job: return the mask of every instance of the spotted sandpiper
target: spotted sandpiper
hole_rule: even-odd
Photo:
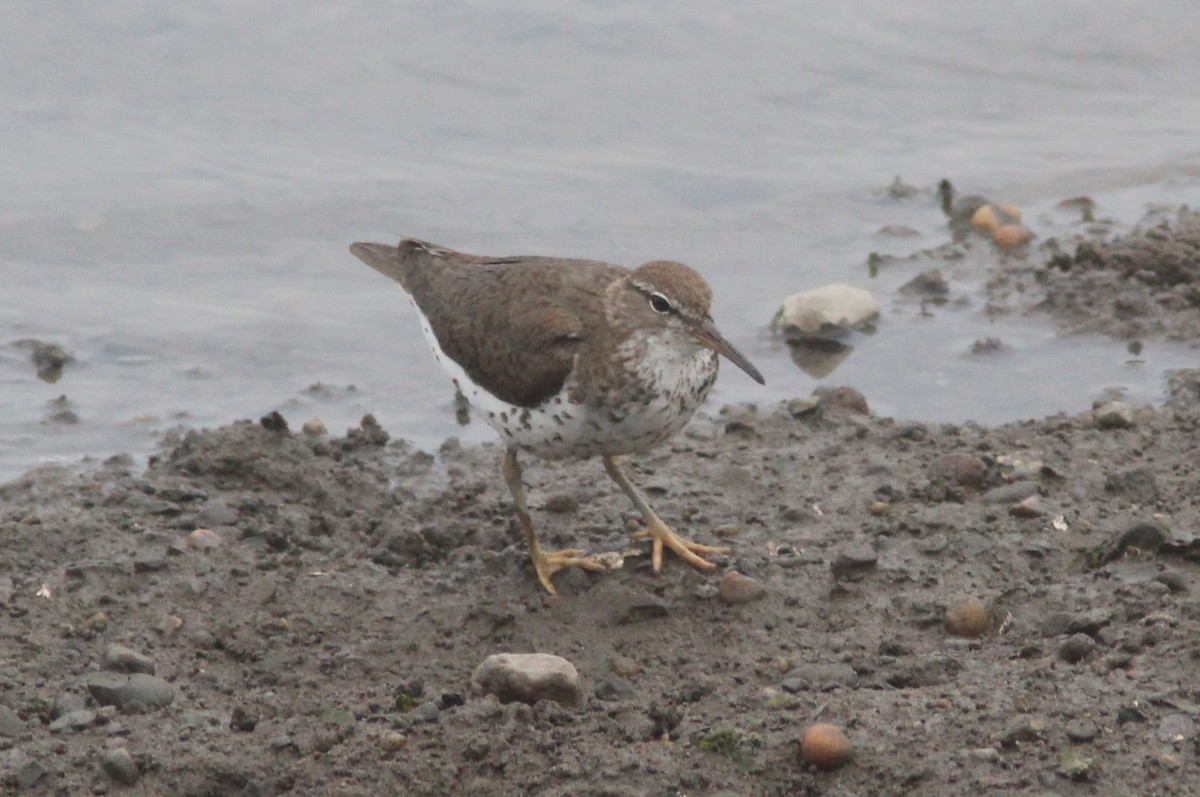
[[[492,257],[465,254],[414,239],[404,239],[397,246],[355,242],[350,251],[373,269],[399,282],[412,300],[436,357],[477,413],[500,434],[507,448],[502,467],[537,575],[546,591],[556,593],[550,577],[561,568],[607,569],[606,559],[574,549],[548,552],[540,548],[529,513],[517,453],[523,451],[548,460],[602,458],[606,472],[642,515],[647,527],[634,536],[652,539],[652,569],[660,570],[664,545],[697,569],[716,569],[701,555],[727,553],[728,549],[699,544],[677,535],[657,516],[623,470],[619,458],[651,449],[679,432],[709,393],[718,373],[718,354],[726,357],[761,384],[762,374],[721,335],[710,317],[711,288],[697,272],[682,263],[658,260],[632,270],[599,261],[528,256]]]

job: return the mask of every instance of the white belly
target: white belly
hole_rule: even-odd
[[[604,454],[619,455],[638,453],[658,445],[681,430],[702,403],[715,377],[716,354],[706,349],[698,349],[685,356],[655,351],[639,351],[645,362],[655,364],[641,369],[640,376],[671,387],[650,394],[645,401],[613,408],[594,408],[585,403],[573,404],[568,400],[573,384],[569,378],[561,392],[538,407],[527,408],[509,404],[476,385],[461,366],[443,352],[425,316],[416,308],[424,334],[440,365],[471,405],[477,416],[499,433],[504,443],[547,459],[588,458]]]

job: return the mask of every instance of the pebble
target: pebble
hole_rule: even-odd
[[[1132,408],[1123,402],[1113,401],[1115,402],[1099,403],[1093,407],[1093,420],[1096,428],[1108,430],[1133,428],[1134,418]]]
[[[143,673],[122,674],[104,671],[90,674],[85,681],[88,690],[95,700],[102,705],[113,705],[123,710],[146,707],[163,707],[169,705],[174,700],[174,691],[170,684],[159,677]]]
[[[251,732],[255,730],[258,720],[258,715],[241,706],[236,706],[232,711],[229,725],[232,730],[240,732]]]
[[[156,671],[155,663],[148,657],[123,645],[112,643],[107,646],[104,653],[101,666],[105,670],[122,673],[142,673],[154,675]]]
[[[15,586],[14,582],[10,576],[5,575],[0,577],[0,606],[7,606],[15,593]]]
[[[988,629],[990,620],[989,613],[986,606],[977,597],[970,596],[959,600],[947,607],[944,618],[944,627],[950,633],[958,637],[972,638],[980,636]]]
[[[1065,777],[1071,780],[1078,781],[1090,780],[1094,774],[1094,758],[1076,750],[1067,750],[1060,753],[1058,772]]]
[[[1058,657],[1068,663],[1076,663],[1090,656],[1097,646],[1093,638],[1083,633],[1075,633],[1062,642],[1058,650]]]
[[[1031,519],[1040,517],[1045,513],[1041,506],[1040,496],[1037,493],[1026,498],[1009,508],[1009,514],[1014,517],[1025,519]]]
[[[126,748],[122,747],[105,752],[100,760],[100,765],[104,772],[116,783],[127,786],[135,785],[140,777],[140,772],[136,763]]]
[[[626,678],[631,678],[635,676],[640,672],[641,668],[637,661],[628,656],[620,655],[616,655],[609,659],[609,666],[612,672]]]
[[[24,733],[27,728],[26,724],[13,709],[7,706],[0,704],[0,737],[15,737]]]
[[[1035,718],[1019,721],[1005,729],[998,740],[1002,746],[1011,748],[1021,744],[1039,741],[1043,738],[1046,729],[1045,721]]]
[[[73,692],[62,692],[56,695],[53,708],[53,713],[56,718],[72,711],[77,711],[87,709],[87,701],[83,696]]]
[[[1019,224],[1021,220],[1021,212],[1019,208],[1010,204],[999,204],[987,203],[977,208],[971,216],[971,224],[977,231],[993,234],[1000,228],[1007,225]]]
[[[1032,238],[1032,232],[1021,224],[1004,224],[992,231],[993,241],[1002,248],[1011,249],[1026,245]]]
[[[1019,502],[1038,492],[1039,486],[1037,482],[1029,480],[1022,480],[990,489],[981,496],[981,500],[986,503],[1006,504]]]
[[[867,329],[880,316],[880,304],[867,290],[841,283],[837,283],[795,294],[784,299],[780,308],[770,323],[771,330],[789,335],[812,335],[834,333],[848,329]]]
[[[830,568],[835,578],[840,578],[864,571],[873,569],[877,564],[878,558],[876,551],[867,544],[859,543],[851,543],[842,548],[831,562]]]
[[[51,733],[56,733],[68,730],[77,731],[85,729],[93,725],[97,717],[96,712],[86,709],[67,712],[51,723],[48,728]]]
[[[931,269],[920,273],[897,290],[902,294],[913,296],[943,298],[947,296],[950,290],[948,282],[942,273],[940,269]]]
[[[750,602],[764,597],[766,593],[766,587],[759,581],[734,570],[730,570],[720,580],[718,584],[718,598],[727,605],[738,605]]]
[[[380,746],[384,751],[389,753],[398,751],[404,748],[407,743],[407,738],[404,734],[394,730],[389,730],[381,734],[379,741]]]
[[[220,546],[224,542],[220,534],[210,529],[201,527],[193,530],[188,536],[188,545],[199,550],[210,550]]]
[[[487,694],[494,694],[502,703],[519,702],[532,705],[541,700],[552,700],[564,705],[579,706],[582,701],[582,691],[577,670],[567,659],[552,654],[540,653],[523,654],[507,653],[490,655],[477,667],[472,677],[473,687]]]
[[[1078,720],[1067,724],[1064,728],[1064,732],[1069,741],[1076,743],[1085,743],[1093,741],[1098,735],[1099,731],[1097,725],[1093,722],[1086,720]]]
[[[930,468],[930,475],[936,477],[944,479],[951,479],[962,486],[977,487],[982,484],[987,474],[987,465],[978,457],[968,454],[947,454],[934,462]]]
[[[1110,544],[1103,555],[1103,562],[1107,563],[1121,558],[1128,550],[1132,549],[1145,554],[1154,554],[1165,543],[1170,539],[1167,534],[1159,525],[1152,523],[1138,523],[1122,531]]]

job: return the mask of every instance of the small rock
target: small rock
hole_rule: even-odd
[[[1020,224],[1003,224],[992,232],[994,243],[1004,249],[1013,249],[1027,244],[1032,238],[1032,231]]]
[[[784,680],[780,685],[786,692],[813,691],[825,692],[840,687],[852,687],[858,682],[858,674],[849,664],[830,663],[828,664],[802,664],[797,666],[793,672],[793,676]]]
[[[86,686],[95,700],[102,705],[114,705],[122,710],[153,707],[163,707],[173,702],[174,690],[166,681],[155,676],[142,673],[122,674],[105,671],[90,674],[86,680]]]
[[[187,540],[189,546],[201,550],[210,550],[220,546],[223,542],[221,535],[211,529],[205,528],[198,528],[189,533]]]
[[[878,556],[875,550],[868,545],[861,543],[850,543],[841,549],[830,564],[830,568],[835,578],[842,578],[876,568]]]
[[[103,754],[100,760],[101,769],[116,783],[127,786],[135,785],[140,777],[140,772],[136,763],[126,748],[121,747],[111,750]]]
[[[76,731],[86,729],[95,723],[97,715],[94,711],[84,709],[65,713],[49,725],[49,732],[56,733],[67,730]]]
[[[87,708],[87,701],[82,695],[72,692],[62,692],[56,695],[53,708],[53,714],[55,718],[60,717],[69,712],[83,710]]]
[[[0,606],[7,606],[15,593],[15,585],[12,578],[6,575],[0,575]]]
[[[821,410],[832,411],[842,410],[856,414],[868,415],[870,411],[868,403],[864,395],[859,391],[851,387],[822,387],[814,391],[814,395],[819,399]]]
[[[107,646],[102,661],[102,668],[108,671],[124,673],[142,673],[154,675],[156,671],[155,663],[148,657],[123,645],[112,643]]]
[[[398,751],[404,748],[407,742],[407,738],[404,734],[394,730],[389,730],[382,733],[379,740],[380,748],[389,753]]]
[[[945,298],[949,293],[949,284],[939,269],[930,269],[919,274],[899,288],[899,292],[906,295],[930,298]]]
[[[949,479],[962,486],[977,487],[982,484],[987,474],[987,466],[980,458],[969,454],[949,454],[939,458],[930,466],[930,476],[939,479]]]
[[[170,637],[174,635],[184,624],[183,619],[176,616],[167,616],[159,623],[158,630],[163,636]]]
[[[1065,750],[1060,755],[1058,773],[1071,780],[1080,781],[1091,780],[1094,774],[1094,758],[1077,750]]]
[[[1132,408],[1124,402],[1115,402],[1099,403],[1093,407],[1093,421],[1097,428],[1104,429],[1128,429],[1134,426],[1134,417]]]
[[[1099,734],[1098,726],[1093,722],[1084,720],[1068,723],[1064,729],[1064,733],[1071,742],[1076,743],[1085,743],[1093,741]]]
[[[1019,208],[1010,204],[999,204],[987,203],[977,208],[971,217],[971,225],[978,231],[992,235],[1003,226],[1019,224],[1021,220],[1021,212]]]
[[[1186,714],[1174,713],[1162,717],[1157,734],[1160,741],[1168,743],[1175,743],[1190,740],[1196,737],[1197,733],[1196,721]]]
[[[577,706],[583,701],[579,677],[575,667],[567,660],[558,656],[542,653],[523,654],[507,653],[488,656],[477,668],[472,677],[473,685],[482,692],[495,695],[504,703],[517,701],[532,705],[543,699],[553,700],[561,704]]]
[[[1058,653],[1059,658],[1069,663],[1076,663],[1090,656],[1097,646],[1094,639],[1086,634],[1076,633],[1069,637],[1059,646]]]
[[[972,595],[952,603],[946,610],[944,620],[944,626],[949,633],[960,637],[973,638],[981,635],[988,629],[990,620],[989,613],[985,605],[977,598]]]
[[[1148,523],[1137,523],[1124,531],[1111,543],[1105,551],[1102,562],[1107,563],[1117,560],[1131,551],[1152,555],[1163,545],[1169,541],[1169,537],[1165,531],[1156,524]]]
[[[27,725],[19,716],[15,711],[6,705],[0,704],[0,737],[14,737],[19,736],[27,730]]]
[[[626,678],[631,678],[635,676],[640,672],[641,668],[637,661],[627,656],[620,655],[616,655],[609,659],[609,667],[615,673]]]
[[[1035,494],[1026,498],[1009,508],[1009,514],[1014,517],[1025,519],[1031,519],[1040,517],[1044,514],[1039,495]]]
[[[1009,748],[1024,744],[1038,741],[1043,738],[1045,731],[1045,724],[1044,720],[1036,718],[1019,721],[1005,729],[998,739],[1003,747]]]
[[[880,313],[880,303],[867,291],[861,288],[838,283],[787,297],[770,324],[771,330],[790,335],[811,335],[837,333],[849,329],[857,330],[869,329]]]
[[[615,626],[651,621],[668,616],[670,612],[669,604],[659,597],[640,590],[633,591],[614,589],[609,593],[602,587],[598,591],[607,597],[602,605],[607,606],[609,624]]]
[[[235,731],[242,732],[251,732],[255,730],[258,720],[258,715],[241,706],[237,706],[231,711],[230,728]]]
[[[766,593],[765,586],[760,582],[735,570],[730,570],[720,580],[718,584],[718,596],[722,602],[728,605],[737,605],[747,603],[764,597]]]
[[[1037,482],[1029,480],[1022,480],[990,489],[981,495],[981,500],[986,503],[1007,504],[1019,502],[1038,492],[1039,486]]]

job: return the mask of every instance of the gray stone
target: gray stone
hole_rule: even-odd
[[[582,702],[582,693],[579,676],[574,666],[562,657],[541,653],[523,654],[508,653],[489,656],[476,669],[472,677],[473,686],[484,693],[496,695],[502,702],[520,702],[532,705],[542,699],[553,700],[561,704],[577,706]]]
[[[1022,480],[990,489],[981,496],[981,500],[986,503],[1008,504],[1019,502],[1038,492],[1039,486],[1037,482],[1029,480]]]
[[[64,714],[52,722],[49,726],[50,733],[58,733],[64,731],[77,731],[85,729],[94,724],[97,715],[94,711],[86,710],[71,711]]]
[[[110,671],[124,673],[142,673],[154,675],[156,671],[155,663],[148,657],[127,647],[114,643],[107,646],[102,661],[102,669]]]
[[[845,578],[854,575],[859,575],[876,567],[878,556],[874,549],[865,543],[850,543],[843,547],[834,558],[830,565],[831,571],[835,578]]]
[[[15,737],[20,735],[27,730],[27,725],[14,710],[7,706],[0,704],[0,737]]]
[[[116,783],[127,786],[135,785],[140,777],[139,768],[126,748],[121,747],[105,752],[100,760],[100,765],[104,772]]]
[[[56,695],[53,710],[54,717],[58,718],[70,712],[83,710],[87,708],[87,701],[82,695],[71,692],[62,692]]]
[[[104,671],[90,674],[86,680],[87,688],[95,700],[102,705],[114,705],[123,711],[127,709],[161,707],[168,705],[173,701],[174,691],[170,684],[160,678],[143,673],[123,674]]]
[[[1069,663],[1076,663],[1090,656],[1096,647],[1096,641],[1091,637],[1082,633],[1076,633],[1066,639],[1060,646],[1058,652],[1059,658]]]

